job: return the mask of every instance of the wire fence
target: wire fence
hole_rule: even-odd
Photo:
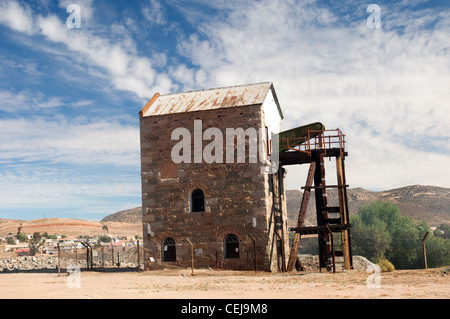
[[[138,271],[142,269],[144,257],[143,249],[142,245],[121,246],[107,245],[91,245],[84,243],[82,248],[73,246],[59,247],[56,255],[58,263],[57,268],[62,271],[66,271],[67,269],[77,267],[84,270],[105,270],[103,271],[118,269],[124,270],[125,269]]]

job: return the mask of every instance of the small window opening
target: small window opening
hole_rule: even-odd
[[[191,194],[191,212],[204,212],[204,194],[202,190],[200,189],[195,189]]]

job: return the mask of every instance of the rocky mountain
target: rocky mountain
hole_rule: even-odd
[[[366,190],[362,188],[348,188],[348,201],[350,214],[357,213],[358,207],[362,204],[367,204],[377,200],[386,201],[399,205],[399,208],[402,215],[409,216],[419,221],[426,221],[432,226],[437,226],[441,224],[450,224],[450,189],[446,188],[431,186],[414,185],[385,191],[375,192]],[[302,198],[302,191],[298,190],[286,190],[288,219],[289,226],[295,226]],[[109,221],[133,223],[141,223],[141,218],[142,210],[140,206],[132,209],[120,211],[106,217],[101,221]],[[313,225],[316,223],[315,210],[314,191],[311,195],[306,218],[306,225]],[[337,193],[336,189],[328,189],[328,206],[337,206],[338,202]]]

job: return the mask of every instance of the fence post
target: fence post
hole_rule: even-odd
[[[111,248],[112,262],[112,266],[114,266],[114,251],[113,244],[111,241]]]
[[[253,242],[254,254],[254,258],[255,274],[257,273],[257,257],[256,242],[255,238],[249,234],[248,235],[251,239]]]
[[[140,249],[139,240],[137,240],[137,260],[138,268],[138,272],[140,272]]]
[[[58,278],[60,275],[60,267],[61,269],[60,264],[60,253],[61,255],[60,247],[59,243],[57,243],[58,255]]]
[[[105,271],[104,255],[104,245],[102,245],[102,271]]]
[[[428,231],[427,231],[423,238],[422,242],[423,252],[424,259],[425,269],[427,269],[427,261],[426,252],[425,241],[429,233]]]
[[[193,245],[191,241],[187,238],[186,238],[189,243],[191,246],[191,261],[192,275],[194,275],[194,260]]]

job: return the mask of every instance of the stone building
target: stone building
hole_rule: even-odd
[[[273,134],[279,133],[283,116],[272,82],[252,84],[163,95],[156,93],[140,112],[141,164],[144,252],[146,269],[176,266],[189,267],[193,256],[195,267],[205,267],[242,270],[253,269],[256,261],[258,269],[269,271],[284,269],[288,244],[287,221],[283,182],[284,170],[274,165],[278,154],[270,151],[276,143]]]

